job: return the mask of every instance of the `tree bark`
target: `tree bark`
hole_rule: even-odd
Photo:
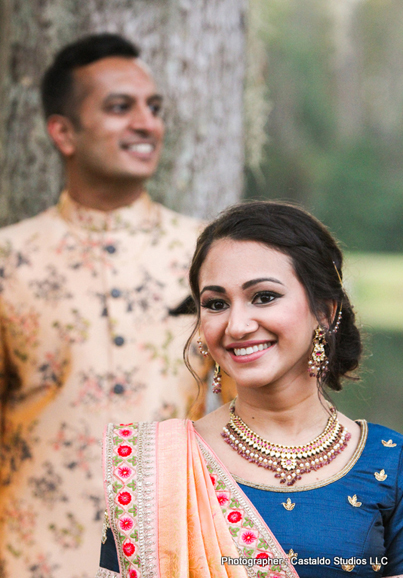
[[[166,103],[165,119],[167,127],[164,153],[158,172],[149,187],[152,196],[172,208],[191,215],[208,218],[240,198],[244,163],[243,140],[243,88],[245,68],[245,36],[246,0],[73,0],[0,0],[1,33],[0,48],[0,138],[0,224],[4,225],[35,214],[54,203],[63,185],[61,163],[45,132],[40,103],[39,84],[44,70],[60,47],[87,33],[103,31],[119,32],[141,46],[143,59],[150,65]]]

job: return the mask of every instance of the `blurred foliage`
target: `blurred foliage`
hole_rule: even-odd
[[[396,0],[347,0],[270,0],[250,0],[254,3],[265,4],[264,16],[271,25],[262,26],[260,34],[265,38],[268,60],[266,79],[272,106],[266,126],[269,142],[265,146],[260,171],[247,169],[246,197],[251,198],[275,198],[299,201],[326,224],[349,250],[403,252],[403,60],[401,56],[403,45],[402,25],[403,19],[403,3]]]
[[[403,349],[403,333],[379,332],[374,333],[367,333],[365,349],[366,353],[360,382],[345,382],[345,386],[341,393],[331,393],[331,398],[339,410],[346,414],[353,419],[365,419],[403,432],[403,420],[402,416],[403,398],[403,366],[401,360],[401,353]]]
[[[345,286],[351,298],[363,336],[364,352],[360,371],[361,381],[357,383],[346,381],[344,390],[339,394],[332,394],[332,398],[339,409],[354,419],[361,418],[384,425],[403,432],[403,365],[402,361],[403,341],[403,309],[402,305],[403,289],[403,256],[395,253],[360,253],[345,253]]]
[[[246,197],[288,200],[300,203],[325,223],[340,241],[343,249],[347,250],[346,285],[352,297],[366,336],[361,382],[348,384],[343,392],[332,396],[339,408],[354,418],[365,418],[403,431],[403,366],[402,362],[403,338],[403,91],[403,2],[398,0],[259,0],[250,0],[261,21],[251,32],[259,35],[261,64],[266,58],[264,75],[271,106],[265,119],[266,143],[262,145],[260,167],[249,165],[246,170]],[[260,120],[261,106],[255,116]],[[262,56],[262,42],[267,54]]]
[[[403,331],[403,256],[395,253],[384,254],[376,253],[345,253],[344,284],[357,312],[360,323],[371,328],[371,331]],[[402,357],[400,352],[400,363]]]

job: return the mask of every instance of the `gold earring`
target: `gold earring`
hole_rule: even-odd
[[[320,377],[324,375],[328,370],[329,361],[328,360],[325,351],[326,340],[325,337],[325,331],[320,325],[315,331],[315,335],[313,339],[313,348],[311,358],[308,363],[308,370],[311,377]]]
[[[213,393],[217,394],[221,392],[221,372],[220,367],[216,362],[215,364],[215,368],[213,380],[212,385],[212,389]]]
[[[208,350],[204,350],[203,348],[203,344],[201,339],[200,332],[197,341],[198,347],[200,352],[203,357],[207,357],[209,353]]]

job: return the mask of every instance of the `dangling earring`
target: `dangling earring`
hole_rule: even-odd
[[[198,347],[200,352],[203,357],[207,357],[209,353],[208,350],[204,350],[200,334],[200,332],[197,341]]]
[[[221,375],[220,366],[216,363],[215,362],[215,367],[213,379],[212,384],[212,391],[217,394],[221,392]],[[203,349],[203,345],[200,334],[199,335],[197,341],[198,347],[200,352],[203,357],[207,357],[209,355],[209,351]]]
[[[220,367],[216,362],[215,364],[215,368],[213,380],[212,385],[212,389],[213,393],[217,394],[221,392],[221,372]]]
[[[313,344],[312,357],[308,364],[308,369],[310,377],[320,377],[325,374],[328,370],[328,366],[329,362],[327,359],[325,351],[326,340],[325,337],[325,331],[320,325],[315,331],[315,335],[313,339]]]

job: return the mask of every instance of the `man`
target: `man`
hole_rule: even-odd
[[[117,35],[103,34],[85,38],[61,50],[43,78],[42,93],[48,131],[65,162],[67,190],[62,194],[58,205],[35,217],[0,231],[0,278],[2,446],[2,485],[0,497],[0,577],[5,578],[93,578],[98,565],[99,545],[104,507],[99,443],[105,423],[155,420],[186,416],[197,395],[196,384],[182,362],[182,349],[194,321],[188,310],[187,268],[198,232],[198,223],[152,202],[145,192],[145,182],[157,168],[165,129],[160,114],[162,100],[137,48]]]

